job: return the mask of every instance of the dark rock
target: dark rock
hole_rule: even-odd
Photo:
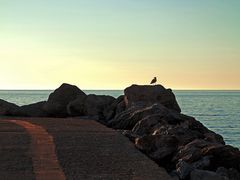
[[[136,124],[137,123],[144,118],[149,115],[154,114],[165,113],[163,112],[167,109],[165,107],[159,104],[154,104],[154,105],[147,107],[132,107],[121,113],[117,114],[113,120],[109,121],[109,126],[114,128],[116,129],[120,129],[131,130]]]
[[[177,172],[175,171],[177,170],[174,170],[169,173],[169,174],[172,180],[180,180],[180,179]]]
[[[0,99],[0,115],[2,116],[6,116],[4,115],[9,116],[7,115],[13,116],[19,113],[19,106],[18,106],[15,104],[5,101]]]
[[[52,93],[50,95],[46,103],[43,108],[50,116],[59,117],[64,117],[68,115],[67,110],[67,105],[72,101],[79,97],[84,97],[87,95],[76,86],[71,85],[63,83],[58,89],[57,89]]]
[[[201,159],[193,163],[193,167],[196,169],[205,169],[209,167],[210,166],[210,162],[211,156],[206,156]]]
[[[132,132],[138,135],[144,136],[147,135],[153,134],[156,129],[156,125],[163,124],[161,125],[167,124],[163,117],[164,116],[161,113],[157,114],[149,115],[144,118],[138,122],[136,124],[132,130]]]
[[[216,173],[220,175],[221,176],[223,176],[229,178],[229,180],[240,180],[240,174],[237,170],[233,168],[227,169],[223,167],[219,167],[216,171]]]
[[[221,176],[214,172],[205,170],[198,170],[196,169],[192,171],[190,176],[190,180],[228,180],[230,179],[224,176]]]
[[[179,142],[179,146],[182,146],[194,140],[195,139],[202,138],[203,136],[202,134],[197,131],[192,130],[181,126],[171,126],[167,125],[169,126],[163,126],[155,130],[155,134],[169,134],[176,137],[177,138]]]
[[[202,152],[203,155],[212,156],[211,161],[211,166],[213,169],[217,169],[218,167],[233,168],[237,169],[239,172],[240,168],[240,152],[238,148],[235,148],[229,145],[223,145],[221,146],[208,146],[203,149]]]
[[[177,162],[180,160],[184,160],[184,161],[189,163],[193,163],[200,160],[201,159],[206,156],[211,157],[213,156],[209,155],[203,153],[203,149],[207,148],[208,147],[215,147],[224,146],[221,144],[215,143],[204,141],[206,140],[201,139],[197,139],[191,142],[186,145],[179,148],[178,153],[173,157],[173,161],[176,162]]]
[[[210,132],[202,123],[198,121],[194,118],[189,116],[183,115],[185,116],[185,120],[183,124],[181,125],[184,126],[190,129],[190,130],[197,131],[202,134],[208,133]]]
[[[122,134],[128,138],[129,138],[130,141],[135,142],[136,139],[142,137],[140,136],[139,136],[133,133],[132,131],[128,130],[124,130],[123,129]]]
[[[202,149],[206,148],[204,147],[215,146],[213,147],[218,146],[220,145],[218,144],[211,143],[201,139],[197,139],[180,148],[179,149],[178,153],[174,156],[173,161],[178,161],[180,159],[186,161],[184,162],[192,163],[196,161],[197,161],[203,157],[202,153]]]
[[[224,145],[225,145],[225,143],[222,136],[211,131],[209,131],[209,132],[204,134],[205,138],[205,140],[209,142],[220,143]]]
[[[183,120],[182,118],[181,120],[181,115],[171,111],[172,110],[169,110],[163,106],[162,105],[161,110],[155,114],[151,114],[147,116],[137,123],[136,124],[132,130],[135,133],[139,135],[144,135],[155,134],[159,134],[155,131],[158,131],[159,133],[159,128],[163,127],[170,127],[171,125],[175,125],[180,124]]]
[[[177,165],[177,167],[176,171],[178,175],[180,178],[180,179],[184,179],[188,177],[192,170],[193,172],[194,168],[188,163],[184,161],[180,161]]]
[[[219,167],[216,171],[217,174],[221,176],[229,177],[228,173],[228,169],[227,169],[223,167]]]
[[[228,176],[230,180],[240,180],[240,172],[233,168],[230,168],[228,171]]]
[[[48,115],[48,114],[45,110],[44,112],[43,106],[45,105],[46,101],[41,101],[43,102],[40,102],[32,104],[21,106],[20,109],[19,115],[23,116],[36,117],[47,117]]]
[[[119,96],[109,107],[105,108],[103,114],[105,118],[106,122],[107,122],[112,119],[118,114],[124,111],[126,108],[124,101],[124,96],[122,95],[123,96]]]
[[[116,110],[115,116],[116,115],[124,111],[125,111],[126,107],[125,103],[126,102],[122,101],[117,105]]]
[[[85,115],[84,108],[84,104],[87,97],[88,96],[78,96],[77,98],[72,101],[68,103],[67,108],[67,113],[71,116],[83,116]]]
[[[240,172],[233,168],[230,168],[228,171],[228,176],[230,180],[240,180]]]
[[[124,90],[125,98],[125,102],[127,107],[142,105],[147,106],[157,103],[161,104],[170,109],[172,109],[178,112],[181,112],[181,110],[177,102],[174,94],[173,94],[171,89],[165,89],[163,86],[159,85],[152,86],[146,85],[132,85]]]
[[[99,95],[94,95],[92,94],[87,96],[84,102],[84,114],[90,116],[97,116],[99,120],[100,119],[104,119],[104,113],[103,115],[104,110],[110,106],[115,100],[115,98],[111,96]]]
[[[137,148],[145,153],[152,159],[157,162],[158,162],[159,165],[163,166],[168,169],[172,167],[171,166],[174,164],[171,164],[171,159],[173,155],[176,151],[178,142],[176,138],[172,136],[164,135],[166,136],[158,135],[148,135],[150,136],[145,136],[141,138],[137,138],[135,144]]]

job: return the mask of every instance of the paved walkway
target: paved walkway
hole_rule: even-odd
[[[170,180],[165,170],[160,167],[136,149],[132,143],[121,134],[98,123],[90,120],[70,119],[38,118],[26,118],[15,120],[10,119],[6,120],[0,120],[0,176],[4,179],[26,179],[48,180],[52,179],[63,180],[61,179],[78,180],[97,179],[110,180],[121,179],[126,180],[130,179],[139,180]]]

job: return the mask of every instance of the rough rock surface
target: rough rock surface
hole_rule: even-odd
[[[148,107],[137,107],[133,106],[133,107],[127,109],[127,110],[120,113],[116,115],[114,119],[110,121],[108,125],[116,129],[122,129],[129,130],[133,128],[138,122],[148,115],[157,113],[160,114],[164,114],[167,109],[163,106],[160,104],[154,104]]]
[[[42,102],[35,103],[33,104],[25,105],[20,107],[20,112],[18,113],[22,116],[37,117],[47,117],[48,115],[48,114],[43,108],[44,104],[45,106],[46,101],[42,101]]]
[[[52,93],[50,95],[46,103],[43,108],[50,116],[59,117],[63,117],[68,115],[67,110],[67,106],[70,102],[74,100],[80,96],[84,97],[87,95],[76,86],[71,85],[64,83],[57,89]]]
[[[19,111],[19,106],[15,105],[17,104],[10,103],[6,101],[0,99],[0,114],[1,116],[10,115],[14,115],[18,113]]]
[[[124,100],[124,96],[122,95],[118,97],[111,105],[104,109],[103,115],[104,115],[106,122],[112,119],[118,114],[122,112],[126,109],[126,106]]]
[[[163,105],[170,109],[177,110],[175,111],[181,112],[181,110],[177,102],[174,94],[173,94],[171,89],[165,89],[163,86],[159,85],[152,86],[148,85],[132,85],[124,90],[125,98],[125,102],[127,107],[129,107],[139,105],[146,105],[144,106],[155,104],[153,103],[158,103]]]
[[[85,98],[86,100],[87,96],[78,96],[77,98],[70,102],[69,103],[67,106],[67,113],[71,116],[84,116],[84,106]]]
[[[165,166],[167,169],[171,167],[172,164],[169,163],[174,153],[176,152],[177,148],[178,141],[176,137],[172,136],[165,135],[151,135],[147,136],[144,136],[140,138],[137,138],[135,143],[136,147],[147,154],[148,154],[149,157],[158,163],[160,166],[168,164],[168,166]]]
[[[193,170],[191,173],[190,180],[229,180],[229,178],[224,176],[220,176],[220,175],[216,173],[211,171],[201,170]]]
[[[110,96],[100,95],[98,95],[90,94],[90,95],[78,97],[78,98],[70,102],[67,107],[68,114],[72,116],[87,116],[92,118],[93,119],[97,119],[97,120],[101,119],[105,119],[105,113],[104,115],[105,110],[111,106],[115,100],[116,99]]]
[[[125,97],[126,109],[114,117],[107,125],[119,130],[123,130],[123,134],[129,138],[133,143],[134,141],[136,147],[160,165],[166,168],[168,172],[172,172],[174,178],[197,180],[205,173],[205,179],[218,179],[231,179],[230,176],[226,177],[220,175],[215,172],[220,166],[229,169],[233,169],[236,171],[232,171],[233,177],[237,177],[240,170],[240,153],[239,149],[226,145],[221,135],[215,133],[207,128],[201,123],[194,118],[180,113],[180,107],[179,109],[174,95],[171,95],[171,91],[167,93],[165,88],[164,90],[162,86],[141,86],[133,85],[125,90]]]
[[[110,106],[115,100],[116,99],[110,96],[100,95],[96,95],[92,94],[87,96],[84,102],[84,114],[90,116],[96,116],[98,120],[99,119],[104,119],[104,113],[103,115],[104,110]]]

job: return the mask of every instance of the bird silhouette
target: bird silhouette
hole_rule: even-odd
[[[155,77],[154,77],[150,84],[155,84],[157,82],[157,78]]]

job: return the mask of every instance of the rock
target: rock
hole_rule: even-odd
[[[45,110],[44,112],[43,106],[45,105],[46,101],[42,101],[42,102],[35,103],[33,104],[25,105],[20,107],[20,111],[19,115],[23,116],[36,117],[47,117],[48,115],[48,114]]]
[[[204,147],[215,146],[213,147],[218,146],[220,145],[218,144],[211,143],[201,139],[195,139],[195,140],[180,148],[179,147],[178,153],[174,156],[173,161],[178,161],[180,159],[186,161],[184,162],[192,163],[201,159],[204,155],[202,153],[202,149],[206,148]]]
[[[143,136],[153,134],[155,130],[155,126],[160,124],[164,125],[162,124],[167,124],[162,117],[162,114],[160,113],[158,114],[149,115],[144,118],[138,122],[136,124],[132,130],[132,132],[138,135],[139,135]]]
[[[189,116],[184,115],[182,115],[186,117],[184,118],[185,120],[182,125],[191,130],[199,132],[201,135],[202,133],[202,137],[204,137],[203,135],[210,132],[202,123],[198,121],[194,118]]]
[[[178,112],[181,112],[181,110],[177,102],[174,94],[173,94],[171,89],[165,89],[163,86],[159,85],[152,86],[148,85],[132,85],[124,90],[125,98],[125,102],[127,107],[142,105],[147,106],[157,103],[161,104],[170,109],[172,109]]]
[[[235,148],[229,145],[223,145],[219,146],[208,146],[203,149],[202,150],[202,154],[206,156],[212,156],[211,161],[211,166],[213,169],[217,169],[218,167],[233,168],[237,169],[239,172],[240,168],[240,152],[238,148]]]
[[[219,167],[216,171],[217,174],[221,176],[223,176],[229,178],[229,180],[240,180],[240,174],[237,170],[233,168],[227,169],[223,167]]]
[[[173,112],[170,110],[169,110],[163,106],[162,105],[161,110],[155,114],[151,114],[147,116],[141,120],[137,123],[136,124],[132,130],[135,133],[142,136],[152,134],[156,131],[159,130],[159,126],[161,128],[162,126],[169,127],[168,125],[176,125],[181,123],[183,119],[181,119],[180,115],[181,114],[177,115]]]
[[[228,180],[230,179],[224,176],[221,176],[214,172],[205,170],[198,170],[196,169],[192,171],[190,176],[190,180]]]
[[[175,152],[176,152],[177,148],[178,141],[177,140],[175,137],[166,135],[165,136],[159,135],[148,135],[150,136],[146,136],[139,138],[136,139],[135,144],[137,148],[145,153],[152,159],[157,162],[161,166],[163,166],[168,169],[173,165],[171,162],[172,157]]]
[[[88,116],[89,118],[99,120],[99,119],[103,120],[105,119],[104,112],[112,105],[115,100],[116,99],[110,96],[99,95],[89,94],[91,95],[83,96],[79,96],[68,104],[67,109],[69,115],[74,116]]]
[[[84,113],[85,115],[98,117],[98,119],[104,119],[104,113],[103,115],[104,110],[110,106],[115,100],[115,98],[111,96],[99,95],[94,95],[92,94],[87,96],[84,102]]]
[[[228,169],[224,168],[225,167],[220,167],[216,170],[217,171],[215,172],[221,176],[229,177],[228,176]]]
[[[124,96],[122,95],[123,96],[119,96],[109,107],[105,108],[103,114],[105,118],[106,122],[107,122],[112,119],[118,114],[124,111],[126,108],[124,101]]]
[[[50,95],[46,103],[43,108],[50,116],[59,117],[64,117],[68,115],[67,110],[67,106],[69,103],[77,98],[86,96],[86,94],[77,87],[72,85],[66,84],[64,83],[57,89],[52,93]]]
[[[190,164],[185,162],[186,161],[181,161],[177,164],[177,168],[176,171],[178,175],[180,178],[180,179],[184,179],[188,177],[192,170],[193,171],[194,169]]]
[[[168,134],[174,136],[178,139],[179,143],[179,146],[185,146],[183,145],[187,144],[195,139],[198,139],[203,137],[204,136],[200,133],[198,131],[189,129],[190,128],[183,127],[180,125],[176,126],[166,125],[164,126],[156,127],[154,134]]]
[[[203,135],[205,136],[205,140],[209,142],[220,143],[224,145],[225,145],[225,143],[222,136],[211,131],[208,132]]]
[[[133,107],[129,108],[125,111],[121,113],[117,114],[113,120],[109,121],[109,126],[116,129],[120,129],[131,130],[136,124],[137,123],[144,118],[149,115],[154,114],[165,113],[163,112],[167,109],[165,107],[159,104],[154,104],[154,105],[147,107]]]
[[[228,176],[230,180],[240,180],[240,172],[233,168],[230,168],[228,171]]]
[[[240,180],[240,172],[233,168],[230,168],[228,171],[228,176],[230,180]]]
[[[169,173],[169,174],[172,180],[180,180],[180,179],[177,172],[175,171],[177,170],[174,170]]]
[[[2,116],[6,116],[4,115],[9,116],[7,115],[13,116],[19,113],[19,106],[18,106],[15,104],[5,101],[0,99],[0,115]]]
[[[122,112],[126,109],[126,106],[124,101],[122,101],[117,105],[116,110],[115,116],[116,115]]]
[[[137,138],[141,138],[141,137],[133,133],[132,131],[128,130],[124,130],[123,129],[122,134],[128,138],[129,138],[130,141],[135,142],[135,141]]]
[[[197,161],[193,163],[193,167],[196,169],[205,169],[209,167],[210,166],[210,162],[211,156],[206,156]]]
[[[67,113],[71,116],[83,116],[85,115],[84,108],[84,104],[87,97],[88,96],[78,96],[77,98],[72,101],[68,103],[67,108]]]

